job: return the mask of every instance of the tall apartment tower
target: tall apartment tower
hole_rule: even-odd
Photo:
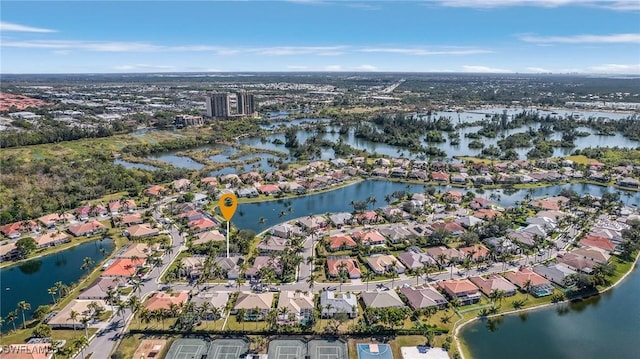
[[[206,114],[208,117],[225,118],[230,116],[231,112],[230,99],[228,93],[215,93],[210,95],[207,95],[205,100],[206,104]]]
[[[239,115],[252,115],[255,111],[254,99],[254,95],[243,90],[236,93],[237,99],[237,111]]]

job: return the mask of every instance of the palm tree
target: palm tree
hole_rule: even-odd
[[[337,267],[340,280],[340,291],[342,291],[342,284],[346,281],[346,277],[348,274],[346,270],[347,266],[346,262],[342,261]]]
[[[79,314],[77,311],[73,310],[71,310],[69,314],[69,315],[68,319],[72,321],[73,327],[74,332],[76,328],[75,326],[77,319],[79,315]]]
[[[532,281],[529,279],[527,279],[524,284],[523,287],[525,289],[527,296],[527,300],[530,292],[532,288]]]
[[[23,325],[23,329],[27,328],[26,327],[25,311],[29,310],[31,309],[31,305],[25,301],[20,301],[18,304],[18,308],[21,312],[22,313]]]
[[[312,291],[315,284],[316,274],[312,272],[306,280],[307,284],[308,283],[310,291],[311,289]]]
[[[85,358],[84,348],[88,345],[88,339],[85,337],[81,336],[76,338],[75,338],[73,342],[73,346],[76,350],[80,350],[82,355],[80,357]]]
[[[18,318],[18,315],[17,310],[13,310],[15,311],[10,311],[7,315],[5,319],[7,320],[5,321],[12,323],[13,327],[13,331],[14,331],[18,330],[16,328],[15,322]]]
[[[89,257],[85,257],[82,264],[80,268],[86,271],[88,276],[89,270],[94,263],[94,261]]]
[[[48,289],[48,295],[49,293],[52,297],[52,300],[55,305],[56,301],[55,294],[57,293],[57,289],[54,287],[52,287]]]
[[[375,274],[371,271],[366,271],[362,276],[363,279],[366,283],[366,291],[368,291],[369,282],[375,278]]]
[[[246,313],[245,309],[238,309],[236,317],[237,321],[241,321],[242,322],[242,326],[243,332],[245,329],[245,317]]]
[[[260,311],[260,310],[257,306],[252,309],[252,314],[253,314],[256,326],[255,327],[257,331],[258,323],[258,314]]]
[[[391,273],[392,277],[391,289],[393,289],[394,285],[395,278],[398,276],[397,269],[397,261],[395,260],[393,260],[391,264],[387,267],[387,271]]]
[[[132,280],[131,286],[132,284],[132,290],[133,288],[134,292],[138,292],[139,295],[141,290],[142,285],[140,280]]]
[[[413,270],[413,273],[416,277],[416,286],[419,285],[419,280],[424,271],[424,268],[422,267],[418,267]]]
[[[333,307],[331,303],[327,303],[325,306],[325,307],[327,314],[327,318],[330,318],[331,317],[330,312],[332,308],[333,310]]]
[[[89,339],[88,338],[88,323],[90,322],[91,318],[87,316],[81,318],[80,322],[83,326],[85,330],[85,338]]]

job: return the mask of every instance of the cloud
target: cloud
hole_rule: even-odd
[[[437,50],[430,50],[423,48],[398,48],[376,47],[372,47],[368,48],[364,48],[357,50],[361,52],[372,53],[391,53],[400,54],[421,56],[438,55],[467,55],[480,54],[493,53],[493,51],[484,49],[459,49]]]
[[[464,65],[463,67],[462,65],[463,72],[482,73],[509,73],[513,72],[513,71],[505,69],[495,68],[485,66],[477,65]]]
[[[539,36],[527,34],[518,36],[522,41],[545,44],[556,43],[574,44],[589,43],[631,43],[635,44],[640,43],[640,34],[628,33],[621,33],[619,34],[599,35],[587,34],[564,36]]]
[[[372,65],[364,64],[363,65],[357,66],[353,68],[353,70],[358,71],[378,71],[378,68]]]
[[[539,67],[528,67],[525,69],[529,72],[538,73],[548,73],[552,72],[551,70]]]
[[[342,71],[343,69],[341,65],[327,65],[329,66],[325,66],[324,69],[326,71]]]
[[[106,52],[130,52],[153,51],[160,50],[162,47],[145,43],[127,42],[103,42],[81,41],[53,40],[34,40],[32,41],[8,41],[2,42],[1,46],[4,47],[29,48],[38,49],[51,49],[84,50]]]
[[[600,65],[592,66],[588,68],[587,72],[595,73],[612,74],[636,74],[640,73],[640,64],[604,64]]]
[[[44,33],[48,33],[57,32],[56,30],[43,28],[34,27],[0,21],[0,31],[5,32],[13,31],[14,32],[23,32]]]
[[[171,71],[176,70],[174,66],[161,65],[141,64],[127,64],[123,65],[115,66],[113,70],[124,71],[148,70],[161,71]]]
[[[442,0],[438,2],[441,6],[452,7],[487,8],[491,8],[517,6],[526,6],[550,8],[554,8],[564,6],[581,6],[594,7],[618,11],[636,11],[640,10],[640,2],[636,0]]]

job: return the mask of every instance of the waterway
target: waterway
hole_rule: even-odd
[[[367,180],[323,193],[299,197],[266,202],[240,204],[232,222],[237,227],[241,229],[249,229],[259,232],[281,222],[314,214],[321,214],[354,211],[350,201],[364,201],[371,197],[376,198],[375,205],[369,207],[381,207],[386,205],[385,196],[396,191],[409,191],[413,193],[421,193],[425,192],[425,186],[420,184],[409,184],[380,180]],[[529,194],[533,197],[558,195],[563,189],[571,189],[582,195],[589,194],[600,196],[606,192],[619,191],[626,194],[620,197],[626,203],[640,205],[640,192],[630,192],[589,184],[565,184],[555,186],[516,190],[509,191],[504,189],[486,190],[480,194],[475,188],[464,189],[447,186],[432,186],[438,191],[445,191],[451,189],[463,192],[470,190],[485,198],[494,198],[496,203],[505,207],[514,206],[516,202],[521,201]],[[264,223],[259,223],[262,216]]]
[[[95,264],[101,262],[105,255],[107,256],[114,250],[114,243],[112,239],[107,239],[84,243],[60,252],[31,260],[23,264],[0,269],[0,314],[4,319],[8,313],[16,308],[18,303],[23,300],[31,304],[31,310],[25,312],[26,319],[30,319],[34,311],[41,305],[51,304],[52,300],[51,296],[47,292],[56,282],[60,281],[68,285],[79,280],[86,272],[80,268],[85,257],[91,257]],[[12,324],[4,322],[2,329],[5,330],[11,328]],[[16,326],[20,325],[22,321],[20,312]],[[101,247],[106,250],[105,254],[101,253]]]
[[[476,321],[463,328],[461,332],[461,338],[468,347],[473,359],[514,358],[524,359],[553,358],[583,359],[600,358],[631,359],[640,357],[638,345],[640,338],[640,307],[637,302],[640,295],[640,272],[636,267],[625,281],[611,290],[598,296],[579,302],[559,305],[529,312],[505,316],[497,319]]]

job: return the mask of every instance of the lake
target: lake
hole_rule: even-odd
[[[381,207],[386,205],[385,196],[396,191],[410,191],[414,193],[424,193],[424,185],[418,184],[409,184],[380,180],[366,180],[345,187],[322,193],[287,199],[265,202],[239,204],[237,212],[232,221],[235,226],[241,229],[249,229],[259,232],[281,222],[313,214],[320,214],[353,211],[350,201],[364,201],[371,196],[377,199],[374,207]],[[533,197],[558,195],[563,189],[571,189],[582,195],[589,194],[600,196],[608,191],[618,191],[629,194],[631,198],[623,195],[621,199],[629,204],[640,204],[640,192],[630,192],[589,184],[565,184],[555,186],[543,187],[527,190],[517,190],[511,191],[502,189],[486,190],[480,196],[487,198],[493,194],[496,198],[495,202],[503,206],[514,206],[516,202],[522,201],[528,193]],[[446,186],[432,186],[438,191],[444,191],[454,189],[464,193],[469,190],[478,193],[476,189],[463,189]],[[264,217],[265,223],[258,223],[260,217]],[[290,202],[292,211],[287,210]]]
[[[483,320],[472,323],[462,329],[461,338],[468,347],[473,359],[514,358],[524,359],[553,358],[583,359],[592,358],[609,358],[624,359],[639,358],[638,342],[640,338],[640,307],[637,302],[640,295],[640,272],[636,268],[622,284],[603,294],[577,303],[563,304],[520,314],[509,315],[492,321]]]
[[[91,257],[96,264],[101,262],[104,256],[99,249],[106,248],[106,256],[114,250],[114,242],[111,238],[84,243],[57,253],[31,260],[25,263],[1,269],[0,274],[1,291],[0,300],[0,314],[4,319],[8,313],[16,308],[18,303],[23,300],[31,304],[31,310],[26,312],[26,318],[30,319],[33,312],[41,305],[51,304],[52,300],[51,296],[47,292],[58,280],[68,285],[79,280],[86,272],[80,268],[85,257]],[[8,329],[13,324],[4,323],[3,329]],[[20,320],[16,321],[16,326],[20,325],[22,321],[21,313],[19,313]]]

